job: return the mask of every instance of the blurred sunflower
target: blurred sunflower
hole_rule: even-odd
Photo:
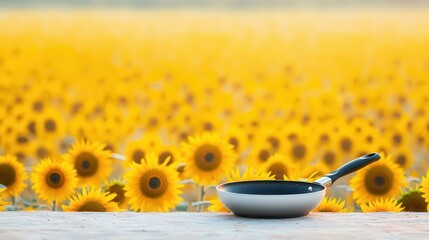
[[[233,166],[236,160],[234,155],[233,146],[228,143],[226,139],[221,138],[219,134],[205,132],[204,134],[189,137],[187,143],[182,143],[181,148],[182,149],[187,170],[196,183],[207,186],[213,184],[217,184],[219,180],[223,177],[224,173],[230,170]]]
[[[428,205],[426,202],[422,192],[418,189],[413,189],[408,192],[403,193],[399,199],[398,202],[399,203],[404,207],[404,211],[413,212],[427,212],[428,210]]]
[[[429,168],[425,177],[424,175],[422,178],[420,189],[420,190],[423,194],[422,196],[424,197],[425,201],[429,203]]]
[[[392,157],[395,163],[405,170],[407,170],[413,165],[414,161],[412,154],[411,149],[407,147],[400,147],[396,149],[392,155]]]
[[[269,173],[269,174],[274,176],[274,178],[278,180],[280,179],[284,179],[284,176],[290,177],[295,174],[297,173],[297,168],[295,164],[285,155],[278,153],[276,153],[268,158],[267,162],[261,166],[265,173]]]
[[[272,148],[271,144],[267,143],[268,142],[255,141],[252,145],[251,151],[247,161],[247,165],[255,167],[260,166],[265,163],[266,163],[270,156],[276,152],[272,149]]]
[[[114,198],[110,201],[116,202],[121,209],[127,209],[128,207],[128,199],[129,198],[125,197],[125,184],[120,180],[115,180],[107,183],[106,186],[105,192],[112,193],[116,194],[115,198]]]
[[[148,134],[144,136],[140,140],[129,142],[125,150],[125,155],[127,159],[124,163],[128,167],[132,162],[140,164],[142,159],[146,158],[146,153],[155,151],[155,149],[161,145],[161,143],[158,135],[154,134]]]
[[[58,110],[52,108],[48,108],[50,109],[45,110],[41,116],[37,118],[36,123],[36,130],[37,136],[38,138],[47,139],[56,139],[64,136],[66,129],[65,129],[63,117],[61,115]]]
[[[129,200],[128,202],[132,210],[137,211],[148,211],[146,212],[157,211],[166,212],[175,207],[182,199],[178,196],[183,192],[179,189],[183,186],[178,183],[179,179],[175,167],[171,165],[167,166],[168,161],[163,161],[165,162],[159,165],[159,158],[153,153],[149,153],[141,164],[133,163],[131,169],[124,175],[125,187],[125,195]]]
[[[105,150],[105,144],[98,142],[90,142],[90,141],[81,139],[74,143],[69,150],[67,154],[63,155],[63,160],[73,165],[77,173],[79,181],[79,185],[96,186],[107,179],[112,171],[111,166],[110,151]]]
[[[275,128],[269,127],[271,128],[265,128],[261,131],[258,134],[258,139],[260,139],[264,141],[269,144],[273,150],[274,151],[278,151],[283,145],[283,141],[284,141],[279,133],[279,131]]]
[[[228,182],[238,181],[255,180],[275,180],[274,176],[269,173],[262,171],[264,170],[254,168],[252,167],[247,167],[245,171],[241,173],[240,169],[238,167],[234,169],[232,169],[226,174]]]
[[[345,202],[344,200],[332,198],[324,197],[322,201],[319,206],[315,209],[314,208],[313,212],[339,212],[346,213],[351,212],[351,210],[347,208],[344,208],[345,204]]]
[[[311,160],[313,156],[314,147],[312,146],[311,141],[310,141],[297,140],[292,143],[286,144],[286,146],[284,150],[284,152],[288,158],[298,165],[304,165],[308,164]]]
[[[242,127],[236,126],[232,126],[228,128],[227,128],[226,132],[224,135],[228,142],[234,147],[234,151],[237,153],[242,153],[248,146],[248,142],[245,131]]]
[[[407,185],[405,175],[403,169],[399,167],[396,163],[394,163],[390,156],[384,157],[382,153],[382,158],[378,161],[358,171],[356,175],[350,180],[350,185],[354,190],[353,197],[359,205],[360,204],[370,201],[374,201],[380,198],[389,198],[397,196],[401,192],[401,188]]]
[[[333,144],[325,144],[325,145],[321,147],[321,151],[319,156],[318,163],[322,165],[324,167],[329,171],[331,171],[335,169],[341,165],[343,160],[343,158],[339,150],[338,152],[337,149]]]
[[[270,176],[270,174],[265,172],[261,170],[258,170],[252,167],[248,167],[243,173],[240,173],[240,169],[238,168],[230,170],[230,172],[226,174],[227,178],[229,182],[237,181],[256,180],[274,180],[274,176]],[[221,201],[217,198],[214,199],[210,201],[211,204],[208,208],[209,211],[216,212],[229,212],[229,210],[224,207]]]
[[[107,192],[103,193],[100,188],[90,188],[88,191],[86,188],[82,188],[82,193],[78,193],[70,198],[70,202],[69,205],[63,205],[62,209],[67,212],[117,212],[121,211],[116,202],[112,201],[115,197],[115,195]]]
[[[6,190],[6,188],[0,188],[0,211],[4,211],[5,208],[8,204],[8,202],[5,202],[3,198],[4,198],[3,194]]]
[[[169,145],[161,145],[157,147],[155,148],[157,149],[153,149],[158,155],[159,164],[161,164],[167,161],[167,166],[171,165],[172,164],[176,164],[176,165],[182,161],[180,153],[177,147]]]
[[[358,149],[358,142],[359,142],[356,138],[353,132],[344,125],[340,127],[340,129],[337,134],[339,135],[336,139],[338,148],[343,155],[346,156],[350,156],[354,155],[356,149]]]
[[[59,203],[71,196],[77,186],[77,180],[76,171],[71,164],[67,162],[63,162],[55,161],[50,158],[44,158],[40,163],[33,167],[33,171],[31,175],[32,188],[36,193],[41,200],[45,200],[49,202],[57,201]]]
[[[362,212],[366,213],[367,212],[400,212],[404,210],[400,203],[399,203],[394,199],[376,199],[378,200],[368,202],[368,203],[360,205]]]
[[[23,164],[17,161],[17,157],[9,155],[0,156],[0,183],[8,188],[5,191],[5,193],[11,196],[15,197],[21,193],[27,185],[25,181],[28,177]]]

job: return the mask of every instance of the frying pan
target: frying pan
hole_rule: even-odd
[[[317,207],[325,196],[326,188],[332,185],[339,178],[356,171],[380,159],[380,154],[376,153],[371,153],[349,162],[337,169],[312,183],[299,181],[273,180],[259,180],[230,182],[218,185],[216,189],[220,200],[226,208],[232,211],[235,215],[243,217],[262,218],[281,218],[298,217],[308,215],[309,212]]]

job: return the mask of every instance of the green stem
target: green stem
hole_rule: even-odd
[[[56,211],[56,200],[53,201],[52,211]]]
[[[204,189],[204,185],[201,185],[200,194],[200,201],[204,201],[205,190]],[[201,205],[200,204],[198,211],[201,212],[203,210],[203,206]]]
[[[16,204],[16,198],[13,196],[11,196],[11,202],[14,207]]]

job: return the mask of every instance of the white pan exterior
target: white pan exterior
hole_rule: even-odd
[[[307,215],[310,211],[314,209],[320,204],[326,193],[326,188],[321,191],[308,193],[284,195],[266,195],[246,194],[234,193],[223,191],[217,188],[217,192],[220,199],[224,206],[230,210],[236,215],[246,217],[271,218],[298,217]]]

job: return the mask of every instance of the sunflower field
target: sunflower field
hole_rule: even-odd
[[[38,11],[0,11],[0,210],[107,211],[165,212],[172,211],[228,211],[218,199],[214,187],[222,182],[258,179],[313,181],[353,159],[371,152],[381,152],[382,160],[340,180],[328,191],[327,196],[315,212],[374,212],[427,211],[429,198],[429,14],[425,11],[276,11],[272,12],[256,11],[195,12],[191,11]]]

